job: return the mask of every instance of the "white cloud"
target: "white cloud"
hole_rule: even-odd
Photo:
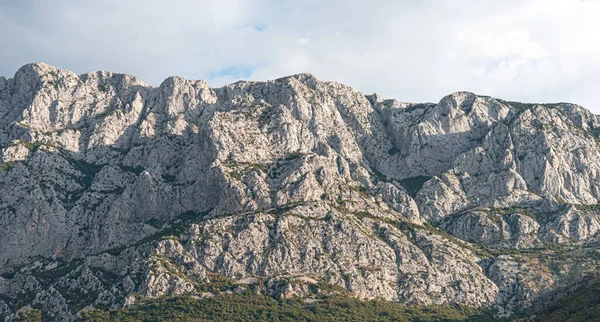
[[[103,69],[134,74],[155,85],[169,75],[206,79],[216,87],[241,77],[257,80],[265,80],[301,72],[311,72],[320,79],[341,81],[367,93],[375,92],[404,101],[436,101],[445,95],[458,90],[466,90],[512,100],[544,102],[569,101],[581,104],[600,114],[600,44],[596,35],[600,27],[600,1],[556,0],[485,0],[327,1],[241,0],[181,1],[59,1],[50,3],[40,0],[0,5],[0,74],[10,75],[22,64],[33,61],[42,61],[79,72]]]
[[[298,38],[296,41],[297,44],[300,45],[310,45],[310,40],[306,38]]]

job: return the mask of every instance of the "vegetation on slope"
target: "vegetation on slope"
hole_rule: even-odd
[[[536,314],[534,321],[538,321],[551,322],[555,321],[560,322],[566,322],[571,321],[575,322],[586,321],[598,321],[600,318],[600,282],[596,282],[567,296],[562,299],[557,301],[542,311]]]
[[[299,299],[285,300],[278,301],[266,296],[253,294],[224,294],[204,299],[198,299],[187,297],[165,298],[149,300],[129,308],[121,309],[112,309],[107,311],[95,310],[89,311],[82,314],[79,321],[97,322],[110,321],[292,321],[296,322],[301,321],[494,321],[492,312],[457,306],[433,306],[427,307],[411,306],[385,301],[361,301],[354,298],[343,296],[332,297],[308,304]]]

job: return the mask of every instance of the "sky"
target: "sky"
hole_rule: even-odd
[[[0,0],[0,75],[11,77],[23,64],[40,61],[79,73],[103,70],[137,75],[148,84],[158,86],[166,77],[176,75],[191,79],[203,79],[215,88],[242,79],[262,81],[307,71],[321,80],[334,80],[351,86],[367,94],[377,93],[381,96],[411,102],[438,102],[444,95],[463,90],[513,101],[532,102],[570,102],[582,105],[600,115],[600,0],[397,0],[393,1],[319,0],[214,0],[196,1],[174,0],[167,1],[69,0]]]

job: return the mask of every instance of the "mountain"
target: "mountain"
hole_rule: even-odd
[[[80,75],[38,62],[21,67],[12,79],[0,78],[0,316],[12,320],[22,308],[40,308],[46,320],[74,320],[81,310],[129,307],[146,300],[179,295],[203,297],[227,293],[254,293],[275,298],[316,299],[342,293],[361,300],[383,300],[419,305],[456,305],[493,310],[498,318],[540,310],[596,277],[600,256],[597,239],[600,228],[600,117],[574,104],[522,104],[464,92],[447,95],[439,103],[411,104],[364,94],[340,83],[320,81],[306,73],[266,82],[242,81],[216,89],[203,82],[171,77],[155,88],[133,76],[99,71]]]

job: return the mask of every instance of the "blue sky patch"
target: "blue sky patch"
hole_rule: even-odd
[[[235,79],[241,79],[250,77],[255,67],[240,65],[231,65],[217,70],[206,73],[206,78],[209,80],[222,77],[229,76]]]
[[[268,25],[266,24],[260,24],[256,25],[250,25],[250,27],[259,32],[262,32],[268,28]]]

